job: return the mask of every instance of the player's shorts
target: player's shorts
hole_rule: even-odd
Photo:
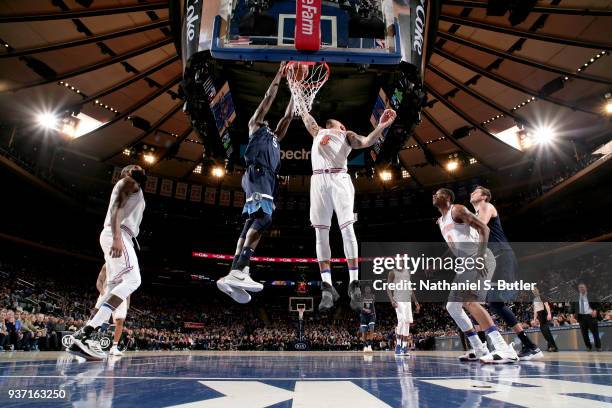
[[[246,202],[243,209],[243,215],[249,216],[262,211],[272,216],[275,207],[273,202],[277,181],[275,173],[268,169],[254,165],[249,165],[242,178],[241,184],[246,196]]]
[[[318,228],[330,228],[333,213],[335,212],[341,229],[355,222],[354,205],[354,200],[355,190],[349,174],[345,173],[324,173],[322,174],[313,174],[311,178],[310,195],[310,220],[313,227]]]
[[[476,289],[458,290],[450,290],[448,301],[455,302],[466,302],[470,301],[485,302],[488,290],[484,281],[488,281],[490,282],[495,272],[496,265],[496,261],[494,256],[490,249],[487,249],[485,258],[486,272],[486,276],[481,276],[481,271],[475,268],[467,269],[461,273],[456,273],[453,283],[479,284]]]
[[[496,285],[496,281],[501,280],[508,282],[513,282],[517,280],[518,276],[518,263],[515,255],[513,249],[506,249],[495,253],[496,265],[495,272],[492,279],[492,285],[494,286],[487,294],[487,302],[511,302],[515,301],[517,294],[517,290],[506,290],[498,291]]]
[[[397,302],[397,306],[395,309],[397,317],[398,322],[404,322],[411,323],[413,322],[413,318],[411,302]]]
[[[360,330],[363,334],[364,333],[368,331],[373,331],[375,326],[376,320],[376,314],[374,313],[369,314],[365,313],[361,313],[360,318]]]
[[[113,241],[112,233],[110,228],[105,228],[100,235],[100,244],[104,255],[106,266],[107,280],[106,284],[110,289],[108,294],[121,283],[127,283],[123,286],[130,293],[124,293],[125,298],[140,285],[141,280],[139,266],[131,235],[125,229],[121,228],[121,236],[123,244],[123,252],[120,257],[114,258],[110,256],[110,251]]]

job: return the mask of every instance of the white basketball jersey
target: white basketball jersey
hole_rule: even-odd
[[[402,270],[394,270],[394,278],[393,282],[396,283],[402,282],[403,285],[408,285],[408,282],[410,282],[411,274],[406,268]],[[394,300],[401,302],[411,302],[411,293],[410,289],[403,289],[401,290],[394,290],[393,295]]]
[[[312,169],[314,170],[337,169],[335,170],[347,169],[347,158],[352,149],[346,136],[346,132],[334,129],[320,129],[318,133],[313,139],[311,154]]]
[[[449,247],[455,256],[460,256],[462,257],[474,255],[478,249],[479,236],[477,231],[473,228],[466,224],[455,222],[452,218],[452,204],[449,211],[443,216],[438,219],[438,224],[442,234]]]
[[[126,227],[132,233],[134,237],[137,237],[139,233],[139,228],[145,207],[145,199],[141,188],[138,191],[129,195],[127,201],[122,209],[122,217],[120,223],[121,225]],[[111,229],[111,208],[109,203],[106,218],[104,224],[105,229]],[[111,203],[114,201],[119,193],[119,184],[118,182],[112,190],[111,199]]]

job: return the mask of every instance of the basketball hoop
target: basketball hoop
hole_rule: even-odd
[[[297,309],[299,316],[299,320],[303,320],[303,316],[305,311],[305,304],[299,304],[297,305]]]
[[[293,111],[295,115],[303,116],[311,111],[313,102],[317,93],[323,85],[328,80],[330,73],[330,68],[326,63],[302,62],[291,61],[287,63],[286,70],[286,76],[294,101],[294,107]],[[304,75],[300,66],[307,66],[308,70]]]

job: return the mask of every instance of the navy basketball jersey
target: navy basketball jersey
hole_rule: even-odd
[[[247,166],[261,166],[274,173],[278,173],[281,161],[280,156],[280,149],[279,142],[276,136],[268,126],[263,126],[249,136],[249,141],[245,153],[245,159]]]
[[[366,314],[371,315],[375,314],[375,310],[374,301],[373,299],[364,299],[363,302],[363,308],[365,309],[369,309],[370,311],[370,313],[361,312],[363,313],[361,314]]]
[[[489,238],[489,243],[491,248],[494,253],[496,250],[500,250],[511,249],[506,236],[503,230],[499,216],[491,217],[487,225],[490,229]]]

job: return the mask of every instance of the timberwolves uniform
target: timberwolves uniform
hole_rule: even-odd
[[[397,308],[395,308],[398,322],[413,323],[413,317],[411,303],[411,292],[409,289],[393,290],[393,299],[397,304]],[[408,285],[411,276],[409,270],[403,269],[405,270],[394,270],[394,279],[393,283],[398,283],[402,282],[403,284]]]
[[[276,136],[268,126],[262,126],[249,137],[249,141],[245,153],[245,159],[247,167],[246,171],[242,178],[242,186],[245,192],[246,198],[246,202],[242,214],[249,217],[261,211],[272,216],[274,205],[273,201],[277,183],[277,175],[281,164],[279,143]]]
[[[365,333],[369,328],[369,331],[373,331],[375,326],[376,318],[374,302],[374,299],[363,299],[363,306],[362,310],[360,314],[360,328],[361,332]],[[363,309],[367,309],[371,312],[368,313]]]
[[[340,229],[341,229],[356,221],[353,210],[354,200],[354,188],[350,176],[347,172],[347,158],[352,149],[346,136],[346,132],[334,129],[320,129],[318,133],[313,139],[311,151],[311,159],[313,174],[311,178],[310,195],[310,218],[312,227],[330,229],[332,216],[335,211]]]
[[[498,280],[512,281],[516,281],[517,277],[518,263],[515,255],[502,228],[499,216],[491,217],[487,225],[490,231],[488,247],[493,253],[495,257],[497,266],[492,281],[492,286],[496,289],[492,289],[487,295],[487,302],[513,302],[517,294],[515,290],[510,290],[498,291],[496,288]]]
[[[457,258],[470,258],[475,257],[478,251],[479,243],[479,236],[476,230],[466,224],[455,222],[452,217],[452,204],[448,212],[439,218],[437,222],[442,234],[450,249]],[[466,282],[473,283],[484,280],[490,280],[495,272],[496,262],[491,250],[487,248],[485,261],[487,272],[486,276],[481,277],[477,268],[469,269],[465,268],[465,271],[460,272],[455,269],[456,275],[452,283],[459,283]],[[448,301],[459,302],[472,301],[476,297],[478,301],[484,302],[487,292],[482,281],[481,281],[479,290],[472,291],[458,290],[457,291],[451,290]]]
[[[145,207],[145,202],[143,192],[140,188],[138,191],[129,195],[122,211],[122,217],[120,221],[120,230],[123,247],[123,252],[120,257],[114,258],[110,256],[110,251],[113,241],[111,226],[111,210],[109,206],[104,224],[104,228],[100,236],[100,244],[104,254],[106,266],[106,281],[104,294],[99,297],[96,308],[100,308],[115,287],[121,283],[125,282],[135,289],[140,285],[141,279],[138,261],[134,247],[134,244],[138,245],[136,238],[139,233],[139,229]],[[127,302],[123,301],[112,315],[117,318],[125,318],[127,311]],[[113,189],[111,196],[111,203],[115,201],[119,191],[119,182]]]

